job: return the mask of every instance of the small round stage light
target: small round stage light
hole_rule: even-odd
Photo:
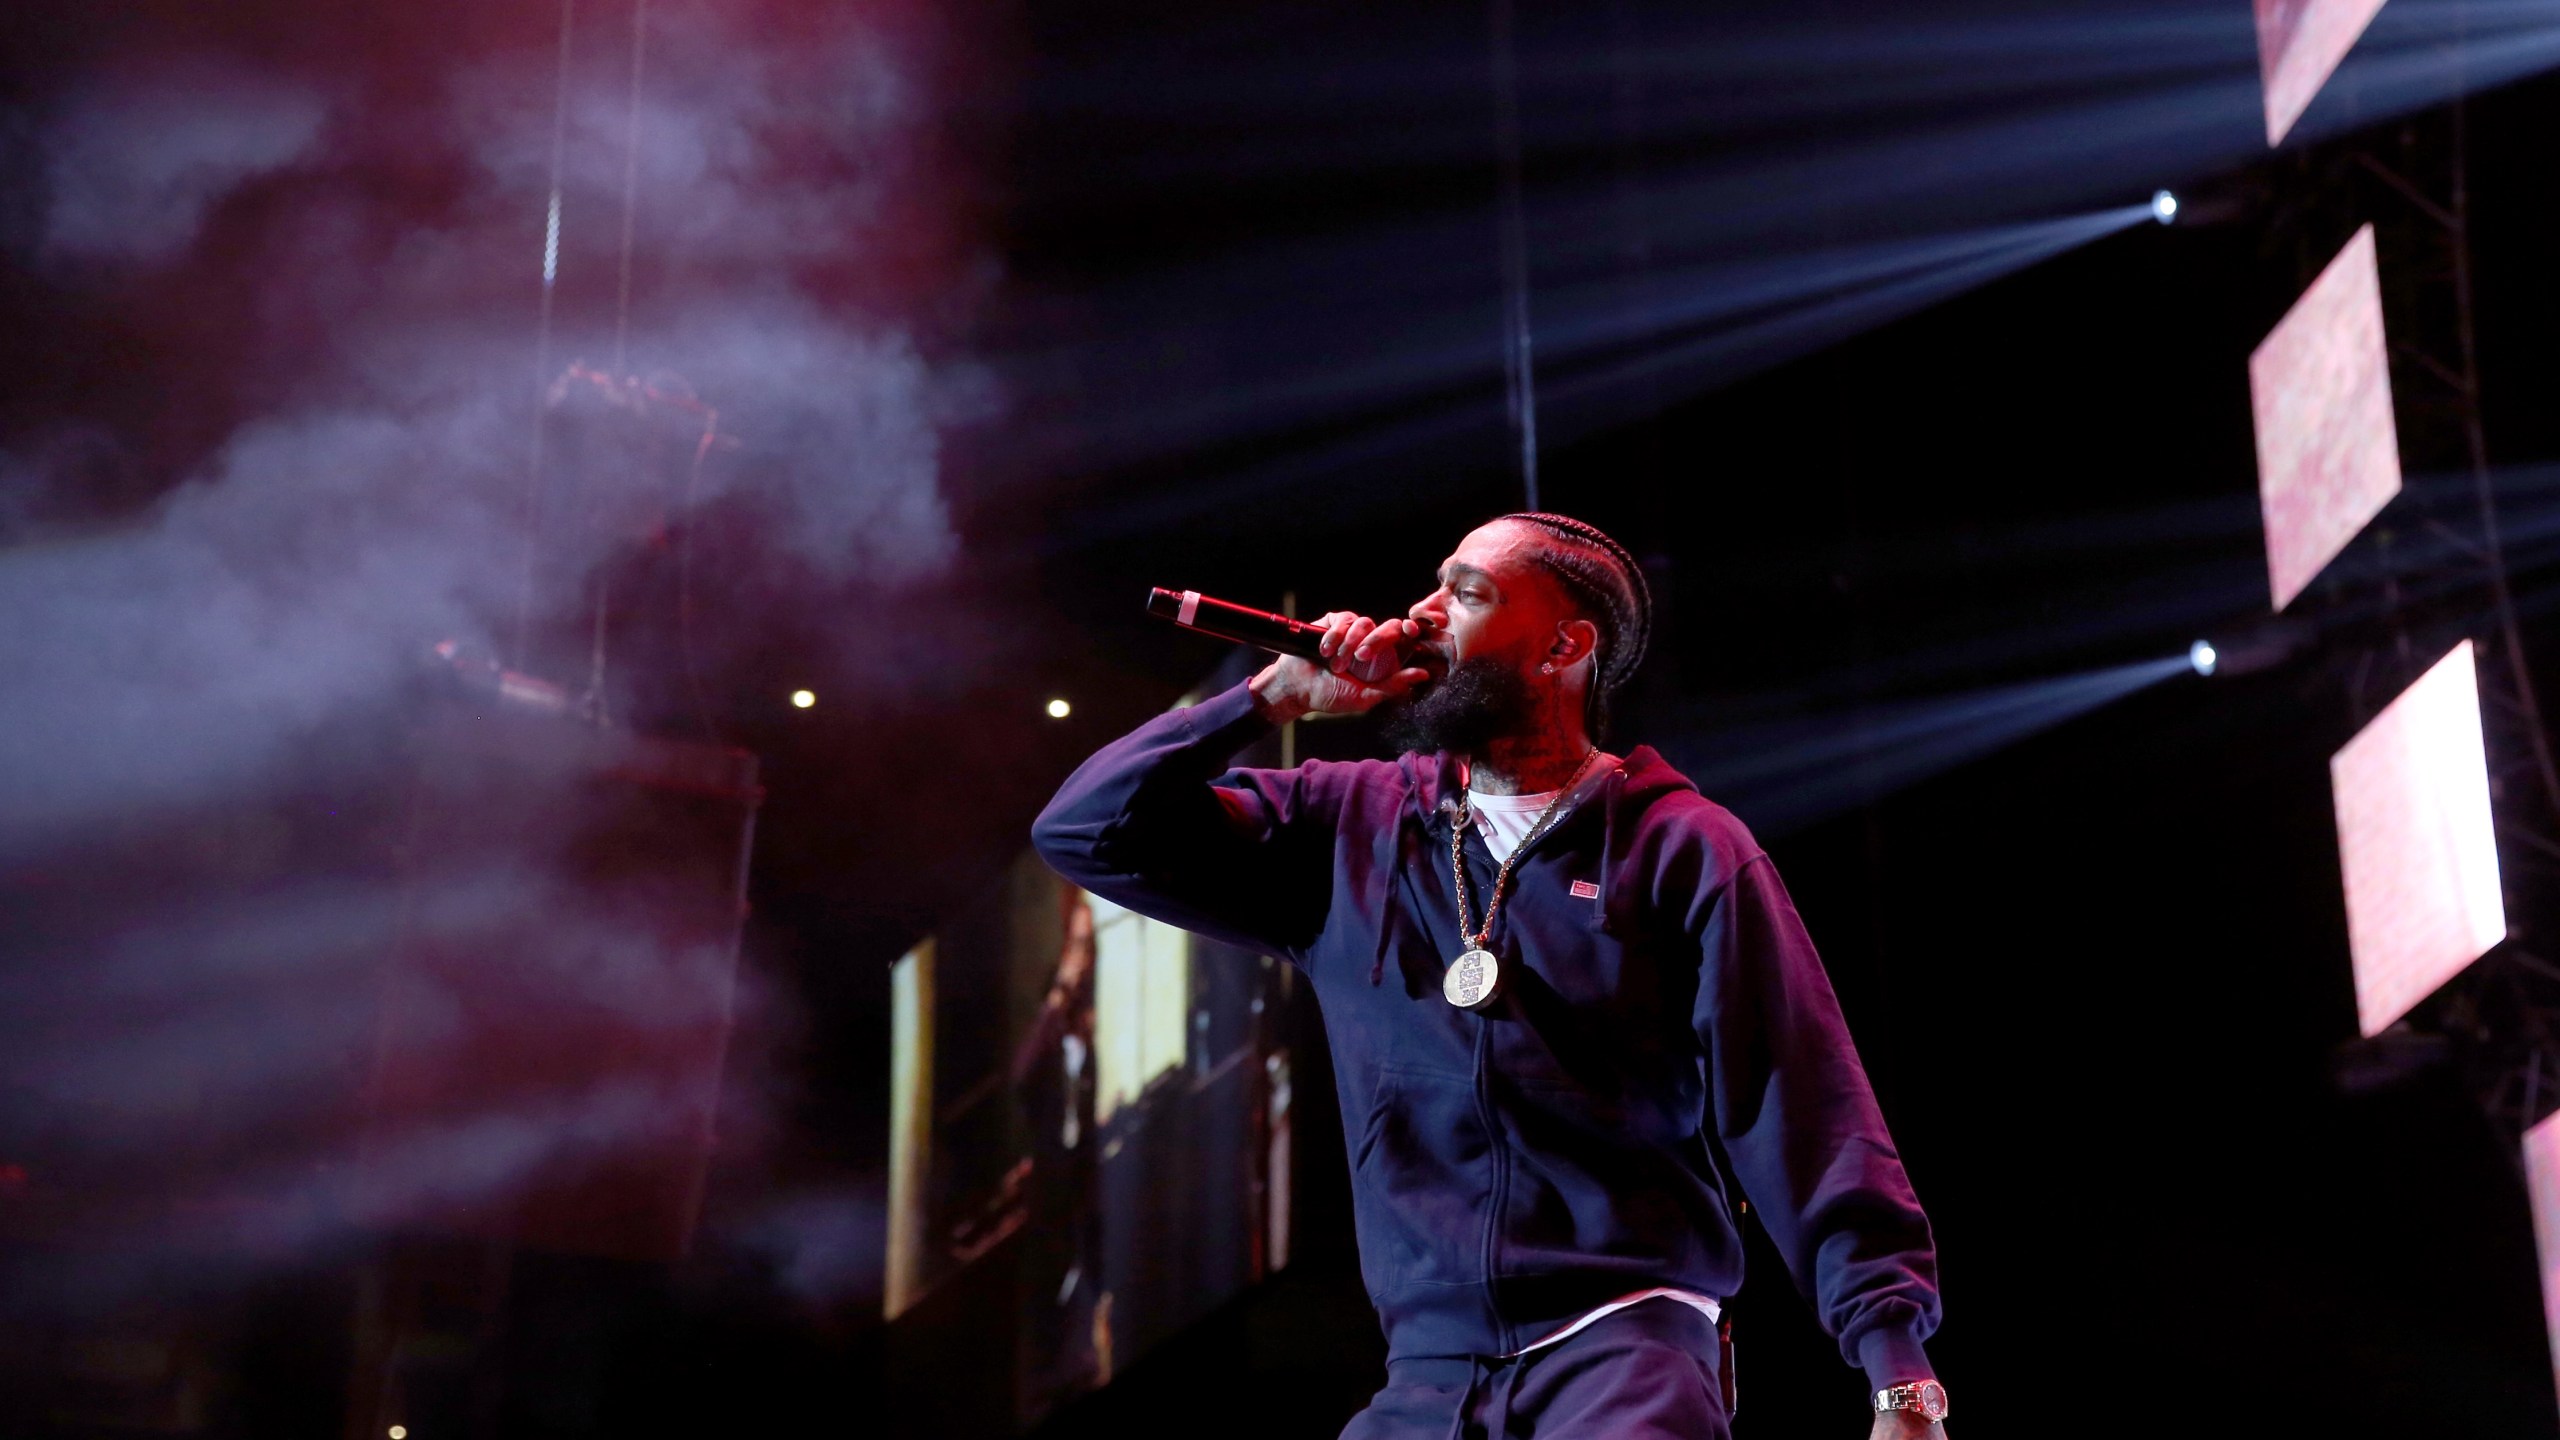
[[[408,1433],[407,1426],[394,1424],[387,1428],[388,1440],[406,1440]]]
[[[2167,225],[2174,221],[2180,209],[2180,203],[2177,196],[2169,190],[2162,189],[2155,192],[2150,205],[2152,216],[2158,224]]]
[[[2188,660],[2195,672],[2201,676],[2213,675],[2220,658],[2217,650],[2209,641],[2198,640],[2192,644],[2188,653]]]
[[[1045,711],[1052,719],[1065,719],[1071,715],[1071,704],[1065,698],[1053,698],[1046,703]]]
[[[800,689],[794,691],[790,697],[791,704],[796,708],[805,709],[813,708],[816,701],[816,697],[813,691],[806,689]]]

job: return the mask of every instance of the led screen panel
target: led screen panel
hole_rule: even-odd
[[[2560,1113],[2530,1128],[2524,1139],[2524,1156],[2534,1236],[2538,1254],[2547,1334],[2552,1351],[2556,1384],[2560,1384]]]
[[[2251,389],[2272,604],[2282,611],[2402,488],[2373,228],[2359,230],[2250,358]]]
[[[2261,64],[2268,143],[2276,146],[2297,122],[2383,4],[2385,0],[2255,0],[2255,12]]]
[[[2466,640],[2409,687],[2332,759],[2331,766],[2360,1028],[2367,1037],[2379,1032],[2506,936],[2506,927],[2491,813],[2472,644]]]
[[[906,1406],[967,1404],[1007,1414],[1013,1427],[966,1433],[1019,1433],[1288,1261],[1294,1118],[1289,1027],[1275,1011],[1292,1001],[1286,966],[1185,931],[1072,886],[1029,852],[891,969],[891,1143],[883,1314],[898,1327],[902,1372],[893,1386]]]

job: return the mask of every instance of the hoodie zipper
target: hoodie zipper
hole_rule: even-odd
[[[1479,1237],[1480,1284],[1487,1315],[1501,1352],[1512,1350],[1509,1326],[1501,1313],[1494,1282],[1509,1180],[1508,1152],[1490,1093],[1491,1049],[1490,1016],[1482,1011],[1469,1014],[1474,1026],[1471,1060],[1472,1089],[1492,1168],[1488,1206]],[[1446,816],[1454,831],[1455,815]],[[1456,842],[1463,846],[1463,835]]]
[[[1475,1096],[1493,1166],[1490,1208],[1483,1229],[1481,1256],[1485,1302],[1497,1336],[1506,1354],[1518,1348],[1499,1306],[1495,1285],[1500,1239],[1507,1202],[1510,1173],[1508,1147],[1490,1096],[1490,1014],[1475,1014],[1474,1072]],[[1532,838],[1523,851],[1533,851],[1596,797],[1606,801],[1606,789],[1623,771],[1624,760],[1614,762],[1612,772],[1573,800],[1572,808]],[[1515,851],[1514,870],[1524,853]],[[1607,841],[1604,837],[1603,871]]]
[[[1495,1286],[1499,1241],[1506,1209],[1509,1176],[1508,1149],[1490,1098],[1490,1028],[1488,1016],[1476,1014],[1475,1089],[1481,1125],[1485,1128],[1493,1169],[1491,1200],[1485,1223],[1481,1248],[1485,1301],[1503,1354],[1514,1349],[1508,1327],[1500,1309]]]

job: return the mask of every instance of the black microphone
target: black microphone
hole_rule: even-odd
[[[1277,614],[1203,596],[1198,592],[1152,588],[1147,601],[1148,612],[1200,633],[1253,645],[1272,652],[1321,661],[1320,646],[1325,629]]]

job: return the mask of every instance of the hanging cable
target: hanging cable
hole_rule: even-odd
[[[641,109],[646,59],[648,0],[633,0],[631,48],[617,289],[615,343],[612,370],[617,378],[625,377],[634,247]]]
[[[534,410],[524,504],[525,544],[510,650],[512,668],[530,669],[531,626],[542,547],[542,510],[551,391],[552,340],[563,227],[565,166],[575,32],[575,0],[561,0],[554,112],[536,328]],[[631,289],[635,244],[641,109],[647,57],[648,0],[633,0],[612,374],[619,379],[627,368]],[[586,705],[591,718],[602,718],[610,592],[600,576],[595,589]]]
[[[695,605],[693,584],[695,527],[705,461],[720,438],[718,410],[706,408],[701,432],[688,470],[678,537],[678,641],[680,657],[696,718],[707,740],[723,744],[723,738],[707,700],[701,677],[695,631]]]
[[[1507,413],[1518,448],[1519,471],[1528,510],[1539,510],[1538,448],[1521,133],[1512,0],[1490,0],[1491,56],[1498,176],[1498,244],[1503,294],[1503,331]]]
[[[608,383],[635,393],[644,393],[629,376],[627,351],[634,252],[641,111],[647,51],[648,0],[633,0],[615,319],[615,341]],[[594,583],[588,680],[581,711],[594,724],[610,723],[608,682],[612,587],[609,576],[599,568]]]
[[[2538,780],[2551,814],[2560,818],[2560,764],[2555,759],[2537,689],[2529,667],[2506,564],[2503,539],[2480,404],[2480,380],[2468,225],[2467,100],[2458,71],[2456,96],[2451,106],[2451,251],[2466,444],[2482,538],[2482,552],[2498,622],[2500,638]]]
[[[545,470],[550,352],[562,219],[562,197],[576,0],[561,0],[554,113],[534,360],[533,423],[525,494],[523,563],[509,656],[510,667],[521,670],[529,668],[529,633],[540,546],[540,502]]]

